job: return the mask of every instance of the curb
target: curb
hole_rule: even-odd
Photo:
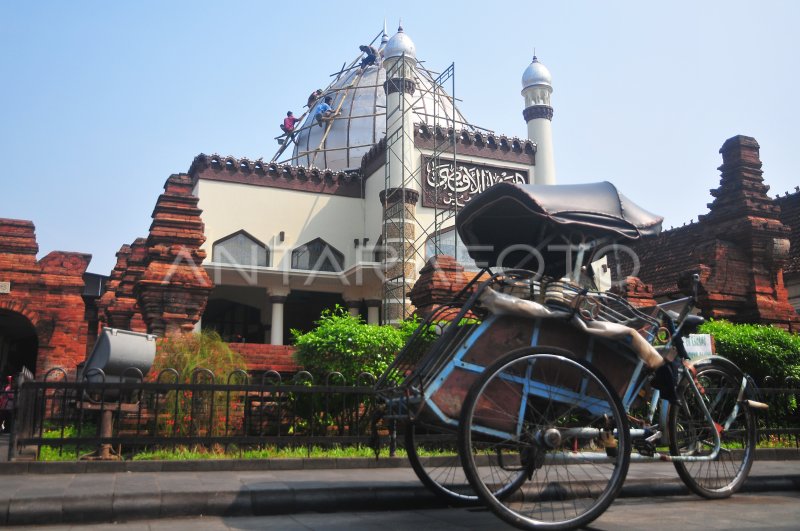
[[[0,462],[0,475],[35,474],[72,474],[95,473],[150,472],[194,472],[303,470],[326,469],[365,469],[411,467],[405,457],[382,457],[378,458],[307,458],[285,459],[255,459],[251,460],[233,459],[218,459],[183,461],[78,461],[48,462],[26,461]],[[777,449],[756,449],[756,461],[791,461],[800,460],[800,449],[787,448]]]

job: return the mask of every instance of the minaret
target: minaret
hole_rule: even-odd
[[[388,40],[384,49],[384,65],[386,72],[386,80],[384,87],[386,94],[386,129],[387,149],[390,155],[389,167],[391,187],[407,187],[418,188],[411,177],[416,167],[414,152],[414,115],[412,108],[415,93],[416,63],[415,45],[400,25],[397,33]]]
[[[525,108],[522,114],[528,125],[528,138],[537,145],[535,164],[531,169],[534,184],[556,184],[551,124],[552,126],[553,109],[551,105],[552,79],[549,70],[534,56],[532,61],[523,74],[522,79],[522,94],[525,99]]]
[[[412,105],[416,89],[415,84],[416,55],[414,43],[400,26],[397,33],[385,44],[383,65],[386,71],[386,80],[384,86],[386,94],[386,176],[385,187],[380,196],[383,207],[383,241],[386,248],[384,264],[383,311],[382,322],[397,325],[414,311],[408,296],[417,275],[414,244],[416,231],[415,212],[419,196],[419,186],[414,177],[418,161],[414,154],[414,130]]]

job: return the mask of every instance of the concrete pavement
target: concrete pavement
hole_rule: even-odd
[[[62,523],[94,523],[188,516],[237,516],[323,512],[435,508],[443,504],[424,488],[409,467],[400,465],[404,460],[356,461],[349,464],[373,463],[370,468],[345,468],[344,460],[298,460],[304,468],[300,469],[293,463],[235,461],[238,470],[231,470],[231,462],[218,463],[208,462],[200,470],[170,471],[169,463],[150,463],[151,471],[80,471],[53,473],[57,467],[35,467],[44,463],[30,463],[26,470],[18,463],[2,463],[0,469],[0,525],[38,525]],[[686,495],[688,491],[681,483],[672,465],[667,463],[632,464],[621,497]],[[757,460],[744,487],[745,492],[800,490],[800,460]],[[341,461],[340,468],[308,468],[312,466],[331,466],[330,461]],[[183,462],[187,469],[192,463]],[[102,467],[110,464],[94,463]]]

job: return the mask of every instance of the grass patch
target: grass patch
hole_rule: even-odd
[[[322,447],[318,446],[306,447],[281,447],[269,446],[260,448],[240,449],[229,447],[227,452],[221,447],[212,448],[198,447],[191,448],[183,447],[172,449],[160,449],[140,452],[133,456],[133,461],[154,460],[180,460],[239,459],[289,459],[312,458],[352,458],[359,457],[374,458],[374,451],[369,446],[342,446]],[[397,456],[406,457],[406,452],[398,447]]]

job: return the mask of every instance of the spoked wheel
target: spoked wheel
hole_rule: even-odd
[[[720,431],[721,449],[714,461],[674,462],[677,472],[686,485],[695,493],[706,498],[722,498],[729,497],[740,488],[747,476],[752,465],[756,443],[756,423],[753,413],[746,403],[736,404],[742,381],[742,374],[731,362],[717,358],[709,358],[694,364],[697,371],[696,379],[702,390],[702,398],[716,425],[711,428],[702,411],[697,397],[688,382],[684,381],[678,389],[679,403],[670,407],[669,418],[670,450],[673,455],[702,456],[710,455],[714,446],[713,429]]]
[[[480,501],[464,473],[458,453],[457,434],[455,429],[449,430],[439,427],[409,425],[406,427],[405,436],[406,449],[411,466],[422,483],[445,502],[458,506],[475,505]],[[498,497],[506,496],[519,486],[525,479],[524,472],[516,465],[513,473],[508,475],[505,483],[499,485],[495,492]],[[493,459],[494,448],[481,448],[477,446],[472,450],[484,460]],[[518,457],[515,462],[519,462]]]
[[[517,350],[505,355],[484,371],[472,386],[463,407],[459,429],[459,448],[463,466],[470,483],[481,498],[500,518],[522,529],[572,529],[586,524],[598,517],[616,497],[624,481],[630,461],[630,436],[626,416],[619,398],[602,375],[586,362],[574,360],[569,352],[554,348],[535,347]],[[506,470],[497,460],[481,461],[472,450],[476,442],[495,450],[495,455],[519,456],[519,466],[524,472],[525,482],[504,499],[495,495],[495,481],[505,482]]]

